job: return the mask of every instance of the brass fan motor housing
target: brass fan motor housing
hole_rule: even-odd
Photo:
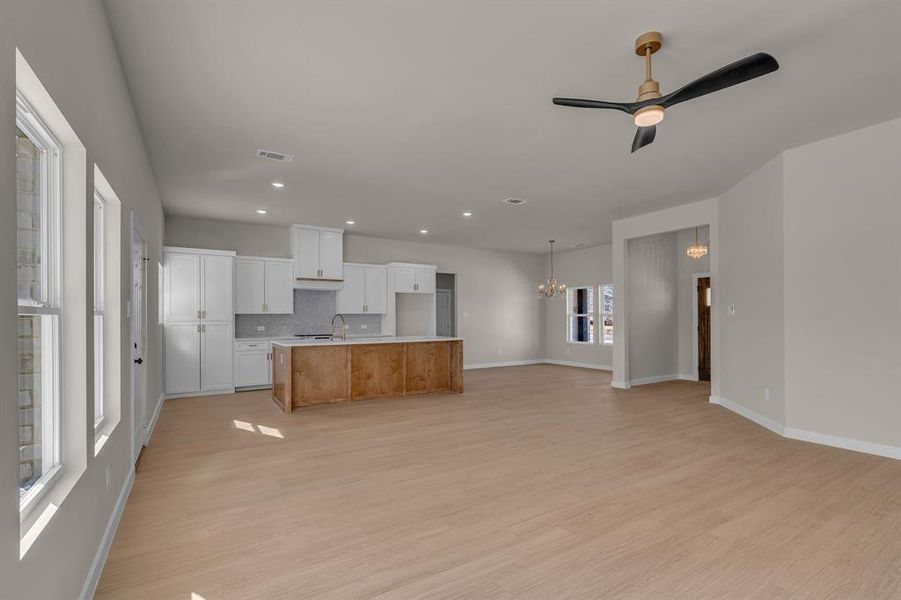
[[[641,101],[654,98],[661,98],[659,83],[655,80],[651,79],[643,82],[639,87],[639,93],[636,101]]]

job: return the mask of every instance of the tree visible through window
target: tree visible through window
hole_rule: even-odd
[[[568,328],[567,341],[574,343],[593,343],[595,340],[594,321],[595,323],[593,287],[577,287],[567,289],[567,314]]]
[[[601,301],[601,309],[600,318],[602,326],[602,337],[601,342],[604,344],[613,344],[613,335],[614,329],[613,320],[614,302],[612,285],[600,285]]]

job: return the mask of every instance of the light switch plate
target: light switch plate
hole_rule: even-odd
[[[728,311],[729,316],[734,316],[736,313],[736,308],[734,304],[730,305],[729,304]]]

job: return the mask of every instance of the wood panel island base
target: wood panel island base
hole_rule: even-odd
[[[383,397],[395,397],[445,391],[463,393],[463,341],[459,338],[437,337],[399,337],[389,338],[327,341],[319,342],[273,342],[273,401],[286,413],[291,413],[295,408],[319,404]]]

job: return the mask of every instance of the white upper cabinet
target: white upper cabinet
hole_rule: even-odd
[[[232,321],[234,316],[233,305],[233,278],[234,260],[233,256],[201,255],[201,318],[208,321]]]
[[[344,283],[342,289],[338,291],[337,298],[337,312],[347,314],[358,314],[364,312],[364,296],[365,292],[364,285],[364,267],[359,265],[344,265]]]
[[[295,286],[302,285],[304,281],[313,282],[322,281],[326,282],[343,281],[343,230],[323,228],[305,225],[293,225],[291,229],[291,238],[294,261],[294,268]]]
[[[167,252],[165,259],[166,264],[164,282],[164,311],[167,322],[196,322],[200,317],[200,256],[196,254],[187,254],[172,252]]]
[[[235,259],[235,314],[253,314],[263,312],[265,301],[265,262],[262,260],[239,257]]]
[[[366,313],[383,314],[387,312],[387,268],[383,266],[367,266],[364,270],[364,294],[365,304],[364,308]]]
[[[365,265],[348,263],[344,265],[344,283],[342,289],[338,291],[337,303],[338,313],[353,314],[382,314],[387,312],[387,268],[380,265]]]
[[[235,314],[293,314],[293,268],[291,260],[257,257],[237,257],[235,261]]]
[[[404,265],[402,266],[391,266],[394,272],[395,292],[400,293],[430,294],[435,293],[436,268],[426,266],[420,267],[413,265]]]
[[[435,293],[436,283],[436,270],[430,269],[421,269],[417,268],[415,271],[415,293],[427,294],[431,294]]]
[[[294,306],[293,263],[289,260],[265,260],[265,296],[266,312],[272,314],[294,314]]]

